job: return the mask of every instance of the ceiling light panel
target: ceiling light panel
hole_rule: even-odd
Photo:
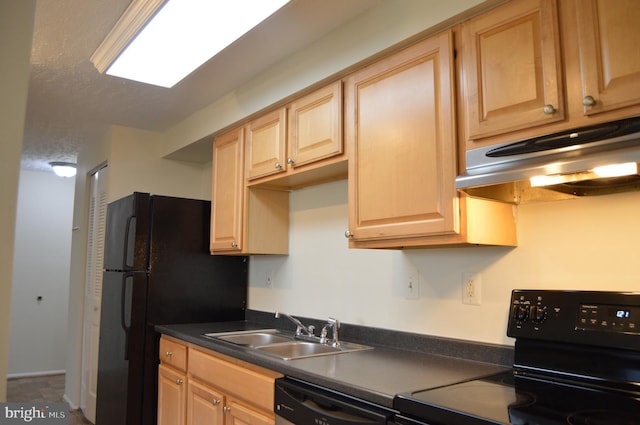
[[[282,7],[290,0],[168,0],[153,18],[131,42],[107,70],[107,74],[163,87],[172,87],[200,66]]]

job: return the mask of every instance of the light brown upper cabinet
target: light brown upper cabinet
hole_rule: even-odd
[[[457,48],[459,52],[460,94],[463,139],[461,144],[467,149],[548,134],[582,126],[629,117],[640,113],[640,32],[638,28],[640,9],[636,0],[513,0],[463,23]]]
[[[245,188],[243,170],[244,134],[244,126],[216,138],[213,149],[212,178],[212,199],[210,248],[212,252],[221,252],[230,251],[241,252],[243,248],[242,243],[244,192]]]
[[[564,89],[561,68],[557,9],[555,0],[515,0],[467,22],[462,25],[461,46],[463,73],[463,94],[462,101],[466,108],[469,139],[476,139],[564,119],[563,93]]]
[[[244,172],[244,138],[248,128],[243,126],[216,137],[213,149],[212,176],[212,204],[210,250],[212,254],[288,254],[289,197],[287,191],[247,187]]]
[[[250,180],[286,171],[286,108],[280,108],[249,122],[247,132],[247,178]]]
[[[640,104],[640,4],[635,0],[581,0],[576,3],[575,9],[578,37],[578,48],[582,78],[582,96],[581,100],[586,116],[614,110],[628,106]]]
[[[468,226],[478,224],[486,229],[496,229],[491,243],[515,244],[515,228],[511,206],[458,197],[454,184],[456,173],[456,134],[455,130],[453,40],[451,32],[446,32],[413,45],[348,76],[345,81],[345,135],[349,151],[349,227],[348,234],[350,247],[387,248],[391,247],[481,243],[483,236]],[[480,205],[489,207],[487,214],[475,215],[470,210]]]
[[[343,154],[342,127],[342,83],[340,81],[325,87],[295,101],[289,107],[289,128],[287,164],[294,168],[303,166],[327,158]]]
[[[266,183],[273,185],[291,188],[326,181],[336,177],[342,178],[346,177],[346,158],[342,135],[342,82],[338,81],[297,99],[285,107],[278,109],[256,119],[249,124],[247,140],[247,177],[250,185]]]

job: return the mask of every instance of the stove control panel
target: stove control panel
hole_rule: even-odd
[[[640,306],[618,305],[594,304],[581,304],[578,314],[578,323],[577,325],[579,329],[640,334]]]
[[[640,293],[603,291],[513,290],[512,295],[507,334],[511,337],[599,345],[608,345],[636,349],[640,349]]]

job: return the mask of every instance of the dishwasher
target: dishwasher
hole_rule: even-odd
[[[374,425],[394,425],[393,418],[396,411],[331,390],[290,377],[276,379],[275,385],[274,408],[276,425],[357,425],[361,424]]]

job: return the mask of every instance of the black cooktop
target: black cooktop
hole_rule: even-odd
[[[517,425],[640,425],[640,396],[601,390],[597,389],[517,376],[509,371],[501,374],[444,387],[399,395],[395,400],[394,407],[408,416],[425,421],[432,425],[512,424]]]
[[[480,425],[489,424],[542,425],[640,425],[640,292],[513,290],[506,335],[516,338],[513,371],[442,387],[426,389],[396,396],[393,406],[403,415],[431,425]]]

